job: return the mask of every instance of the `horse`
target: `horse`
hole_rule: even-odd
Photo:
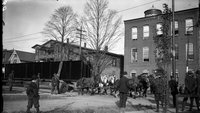
[[[89,78],[83,77],[78,80],[77,81],[76,87],[78,88],[79,95],[81,92],[82,96],[85,88],[87,91],[86,93],[89,93],[90,90],[90,94],[93,94],[93,90],[95,83],[94,79],[92,78],[94,77]]]
[[[145,98],[147,95],[147,90],[149,86],[149,80],[146,75],[147,74],[142,73],[144,74],[142,74],[138,76],[140,91],[140,96],[144,96]]]
[[[130,94],[131,98],[133,95],[135,99],[136,97],[137,96],[142,96],[146,97],[147,93],[147,90],[149,86],[148,78],[145,76],[143,75],[145,74],[142,74],[140,75],[135,78],[130,79],[129,81],[130,83],[129,84]]]

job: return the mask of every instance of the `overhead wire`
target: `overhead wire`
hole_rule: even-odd
[[[9,38],[4,40],[5,42],[3,43],[15,42],[29,40],[33,39],[34,38],[30,38],[22,40],[15,40],[17,39],[25,37],[32,35],[39,34],[37,33],[42,33],[42,31],[34,33],[33,33],[20,36]],[[139,7],[149,4],[160,1],[162,0],[156,0],[146,3],[136,6],[121,10],[120,10],[115,13],[118,13],[133,9]],[[90,19],[86,21],[91,21],[92,19]],[[94,19],[96,18],[92,18]]]

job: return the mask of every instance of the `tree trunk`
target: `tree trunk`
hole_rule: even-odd
[[[60,76],[63,64],[63,53],[64,55],[63,42],[64,42],[62,38],[61,51],[61,60],[60,60],[58,72],[57,73],[59,79],[60,77]]]

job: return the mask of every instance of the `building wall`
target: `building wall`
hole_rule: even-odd
[[[54,59],[50,61],[60,61],[60,57],[61,53],[59,48],[61,43],[52,43],[53,41],[49,42],[49,44],[48,42],[41,46],[46,46],[48,45],[48,47],[52,47],[53,51],[50,52],[50,54],[47,50],[43,49],[40,49],[40,47],[35,47],[36,51],[36,60],[39,61],[48,61],[45,59]],[[120,55],[112,53],[108,53],[107,55],[109,59],[109,60],[112,64],[103,71],[102,75],[106,74],[109,75],[112,73],[115,73],[117,76],[118,79],[123,70],[123,64],[124,60],[122,55]],[[71,52],[69,56],[68,54],[67,47],[66,45],[64,52],[64,55],[65,61],[70,60],[74,61],[79,60],[80,60],[79,53],[79,47],[72,46],[70,50],[74,52]],[[92,52],[92,50],[91,49],[83,48],[82,49],[82,53]],[[86,57],[91,57],[91,55],[90,54],[86,54]],[[69,57],[69,59],[66,58]]]
[[[125,47],[124,66],[124,70],[128,72],[131,76],[131,72],[137,71],[136,75],[143,74],[144,70],[148,70],[150,75],[152,72],[156,67],[155,58],[154,54],[155,46],[153,39],[153,36],[155,36],[156,24],[160,22],[161,22],[161,20],[159,16],[155,16],[153,17],[148,17],[130,20],[128,20],[124,22],[125,26]],[[185,75],[186,69],[186,49],[185,45],[187,42],[187,37],[185,34],[185,19],[189,18],[193,18],[193,23],[194,25],[197,21],[198,14],[197,12],[198,8],[194,9],[181,11],[175,13],[175,21],[179,21],[178,22],[179,35],[175,37],[175,44],[178,44],[179,52],[179,58],[176,62],[176,68],[180,76],[176,79],[178,79],[180,83],[183,83]],[[197,28],[195,27],[194,26],[193,35],[189,36],[190,40],[189,42],[193,43],[194,49],[193,47],[194,55],[194,59],[193,61],[189,61],[189,69],[193,69],[195,70],[198,66],[198,59],[199,55],[197,39],[198,35]],[[131,63],[131,48],[132,48],[135,47],[137,48],[138,59],[137,62],[135,62]],[[143,57],[142,48],[146,46],[149,47],[149,62],[147,61],[143,61]],[[143,39],[143,26],[145,25],[149,25],[149,35],[148,39]],[[132,33],[131,28],[135,26],[138,28],[137,31],[137,40],[133,40],[131,37]],[[171,64],[169,67],[169,72],[167,73],[171,73]]]

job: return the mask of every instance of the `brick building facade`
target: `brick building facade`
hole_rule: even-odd
[[[153,70],[156,69],[155,56],[154,52],[155,50],[155,46],[154,42],[153,37],[158,34],[162,34],[161,28],[162,26],[161,14],[157,14],[159,15],[153,15],[147,16],[140,18],[135,19],[127,20],[124,21],[125,27],[125,45],[124,66],[124,70],[128,72],[130,75],[138,75],[144,73],[152,74]],[[183,83],[186,71],[187,59],[187,52],[188,54],[188,63],[189,69],[193,69],[194,70],[198,68],[199,64],[199,38],[199,28],[195,26],[198,21],[199,8],[193,8],[193,9],[189,9],[175,12],[175,30],[174,45],[176,49],[176,71],[177,79],[179,83]],[[171,73],[171,64],[168,71],[168,73]],[[187,47],[188,43],[189,41],[189,47],[188,45]]]

